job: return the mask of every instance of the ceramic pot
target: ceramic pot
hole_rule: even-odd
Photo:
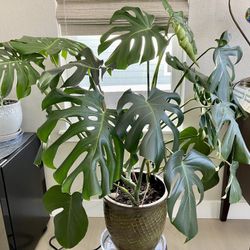
[[[104,197],[104,211],[106,226],[111,236],[113,242],[119,250],[153,250],[159,241],[163,231],[166,219],[167,210],[166,205],[167,193],[166,188],[162,180],[158,177],[156,177],[157,185],[162,185],[165,191],[160,199],[150,204],[145,205],[137,207],[133,207],[129,205],[127,205],[114,201],[111,197],[107,196]]]
[[[16,100],[4,100],[4,105],[2,106],[0,106],[0,136],[4,136],[13,134],[17,132],[20,128],[22,123],[22,111],[20,102]]]

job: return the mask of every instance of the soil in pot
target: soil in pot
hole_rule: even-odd
[[[150,184],[150,186],[147,186],[146,179],[146,174],[143,175],[143,176],[141,188],[140,193],[140,200],[143,201],[143,205],[150,204],[158,200],[164,195],[165,191],[165,187],[163,183],[159,179],[154,176],[149,176]],[[131,201],[121,190],[117,188],[112,190],[112,194],[111,198],[113,199],[117,202],[128,205],[133,205]],[[121,181],[119,183],[120,186],[124,187],[131,192],[132,192],[131,188]],[[132,180],[136,182],[135,178],[136,180],[138,173],[135,173],[135,175],[132,175]],[[144,196],[145,193],[145,198]]]
[[[3,100],[3,105],[5,106],[19,102],[16,100]]]
[[[119,250],[153,250],[159,241],[164,228],[166,217],[166,204],[167,194],[165,186],[161,179],[152,175],[150,178],[151,188],[149,189],[146,184],[146,174],[143,177],[141,192],[142,192],[140,202],[144,201],[142,206],[132,206],[130,200],[122,193],[117,189],[114,189],[112,195],[104,197],[104,210],[106,225],[113,242]],[[128,188],[121,180],[119,185]],[[146,189],[148,191],[145,197],[144,196]]]

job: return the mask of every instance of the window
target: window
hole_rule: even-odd
[[[141,92],[142,94],[146,93],[147,79],[147,67],[146,62],[140,65],[136,64],[129,66],[127,70],[114,70],[111,76],[106,73],[101,84],[102,89],[105,93],[106,101],[113,107],[122,93],[128,89],[132,89],[134,91]],[[178,72],[174,70],[170,67],[163,60],[159,72],[158,83],[157,88],[167,91],[171,91],[173,83],[178,77]],[[99,44],[100,39],[100,35],[87,35],[85,36],[63,36],[68,38],[85,44],[92,49],[95,55],[102,60],[106,61],[116,45],[113,45],[104,52],[98,57],[97,49]],[[182,55],[180,50],[176,39],[172,39],[172,40],[168,47],[167,52],[177,55],[181,59]],[[150,78],[152,79],[157,62],[157,59],[155,59],[150,62]],[[64,77],[67,78],[72,74],[73,68],[72,71],[69,70],[65,72]],[[88,80],[87,78],[81,83],[83,87]],[[69,57],[67,61],[72,60]]]

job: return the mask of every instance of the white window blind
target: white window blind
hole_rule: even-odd
[[[125,6],[136,6],[149,13],[155,15],[157,23],[166,23],[168,18],[167,14],[162,5],[161,0],[93,0],[57,0],[57,7],[56,14],[58,22],[61,28],[62,35],[86,35],[86,31],[90,35],[96,35],[105,32],[108,28],[109,21],[113,13],[117,10]],[[176,11],[183,11],[184,15],[188,16],[188,0],[170,0],[170,3]]]

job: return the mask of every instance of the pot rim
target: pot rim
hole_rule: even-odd
[[[162,177],[161,177],[157,175],[154,176],[161,181],[164,186],[165,190],[164,194],[163,195],[160,199],[157,200],[152,203],[143,205],[139,205],[138,207],[121,203],[114,200],[108,195],[105,196],[104,199],[105,200],[114,204],[121,207],[136,209],[139,209],[151,207],[163,202],[167,197],[168,194],[167,189]]]

